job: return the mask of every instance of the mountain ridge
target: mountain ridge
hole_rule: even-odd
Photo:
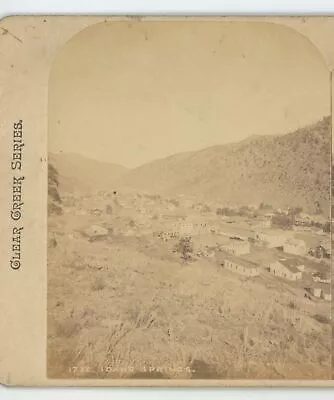
[[[170,197],[180,194],[197,197],[199,201],[218,202],[222,204],[258,204],[262,202],[269,203],[276,207],[285,208],[291,206],[300,207],[309,212],[314,212],[315,203],[320,204],[324,214],[328,215],[330,197],[331,121],[330,117],[325,117],[321,120],[292,132],[273,136],[253,135],[239,142],[212,146],[199,150],[179,153],[155,160],[130,170],[120,165],[95,160],[73,153],[49,154],[49,163],[55,167],[58,173],[60,191],[70,192],[78,189],[87,191],[98,190],[129,190],[143,191]]]
[[[77,190],[85,192],[95,190],[105,190],[105,188],[109,186],[121,175],[128,169],[118,164],[104,162],[75,153],[49,153],[48,158],[49,165],[51,165],[57,170],[59,183],[60,191],[70,192],[74,190]]]
[[[127,171],[115,184],[121,188],[130,187],[140,190],[168,195],[182,194],[187,195],[196,195],[204,200],[238,203],[259,203],[264,201],[278,207],[299,206],[311,212],[316,201],[322,204],[325,214],[329,208],[330,174],[330,130],[331,126],[330,117],[324,117],[322,120],[289,133],[271,136],[257,135],[239,142],[213,146],[196,151],[178,154],[156,160]]]

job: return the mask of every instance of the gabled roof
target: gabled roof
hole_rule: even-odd
[[[223,246],[230,247],[230,246],[234,247],[243,246],[249,246],[249,242],[248,241],[233,239],[229,239],[229,241],[228,242],[223,244]]]
[[[242,266],[250,269],[254,268],[258,268],[258,265],[255,263],[251,261],[247,260],[243,258],[238,257],[231,255],[227,255],[229,256],[225,256],[224,259],[235,263]]]
[[[291,245],[297,246],[301,246],[305,247],[306,245],[305,241],[301,239],[289,238],[288,238],[285,243]]]
[[[280,259],[277,261],[292,272],[295,273],[300,272],[297,267],[302,265],[304,265],[295,259],[289,258],[285,259]]]

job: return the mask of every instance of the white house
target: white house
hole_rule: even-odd
[[[266,231],[262,230],[264,231],[260,231],[256,232],[255,237],[256,240],[263,242],[267,245],[268,248],[283,247],[284,244],[287,238],[287,237],[280,233],[273,231],[270,230]]]
[[[294,281],[299,280],[302,278],[302,273],[298,267],[301,267],[300,263],[299,263],[294,260],[288,259],[283,259],[283,258],[269,264],[269,272],[276,276],[287,279],[288,280]]]
[[[226,269],[244,276],[256,276],[260,275],[260,271],[258,265],[254,263],[244,259],[236,257],[231,255],[232,256],[229,256],[225,257],[224,262],[223,264]]]

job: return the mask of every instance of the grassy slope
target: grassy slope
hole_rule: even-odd
[[[49,254],[48,279],[48,354],[49,376],[58,377],[74,377],[67,369],[71,366],[79,366],[74,376],[83,377],[131,377],[132,371],[140,371],[145,367],[164,367],[163,376],[171,378],[209,377],[232,378],[323,378],[328,377],[330,325],[318,322],[311,316],[315,314],[329,315],[328,305],[321,302],[305,302],[300,289],[291,289],[284,281],[268,278],[245,279],[204,260],[185,265],[164,245],[151,239],[117,236],[106,240],[89,243],[71,228],[70,218],[51,217],[50,226],[57,239],[57,246],[51,249]]]

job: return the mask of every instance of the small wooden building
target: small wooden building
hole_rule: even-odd
[[[252,276],[256,276],[260,275],[260,271],[258,265],[250,261],[231,255],[225,257],[223,265],[227,269],[238,274],[251,277]]]
[[[276,276],[289,280],[293,281],[300,280],[302,277],[302,273],[300,269],[302,269],[302,265],[298,262],[292,259],[280,259],[278,260],[273,262],[269,264],[269,272]]]
[[[238,240],[230,240],[228,243],[221,246],[223,250],[230,254],[237,256],[239,256],[250,253],[250,244],[248,241]]]
[[[256,232],[255,239],[263,243],[269,248],[279,248],[279,247],[283,248],[283,246],[287,238],[283,235],[282,234],[272,230],[264,230],[262,231]]]

